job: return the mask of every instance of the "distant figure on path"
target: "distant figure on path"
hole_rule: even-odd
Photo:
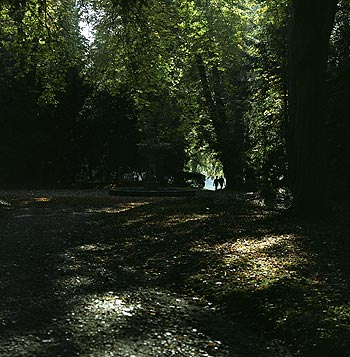
[[[218,188],[219,182],[218,176],[216,176],[214,180],[213,184],[215,187],[215,192]]]
[[[220,189],[223,189],[225,181],[223,177],[224,176],[220,176],[220,178],[218,180],[220,185]]]

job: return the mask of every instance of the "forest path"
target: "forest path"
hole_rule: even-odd
[[[249,223],[262,216],[260,211],[246,211],[239,205],[227,206],[222,194],[212,192],[197,198],[120,198],[108,196],[107,192],[83,190],[55,191],[38,190],[34,191],[0,191],[0,198],[11,205],[0,213],[0,284],[0,356],[107,356],[137,357],[148,356],[219,356],[289,356],[289,352],[278,341],[265,339],[246,323],[243,311],[235,307],[229,317],[201,293],[203,289],[220,288],[225,282],[226,273],[215,271],[222,263],[222,251],[216,250],[215,245],[225,245],[228,238],[236,240],[249,232]],[[224,208],[229,208],[229,222]],[[227,274],[234,272],[227,264]]]

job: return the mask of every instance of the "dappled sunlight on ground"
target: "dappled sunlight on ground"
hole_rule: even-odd
[[[78,247],[73,250],[78,251],[104,251],[106,249],[105,246],[102,246],[98,244],[85,244],[83,245]]]
[[[113,319],[117,316],[131,316],[136,312],[134,312],[137,308],[141,308],[141,304],[134,305],[126,304],[120,296],[113,295],[113,292],[109,292],[108,294],[101,297],[93,299],[90,304],[85,307],[91,314],[97,313],[102,314],[109,313],[113,313]]]
[[[156,218],[154,214],[145,214],[141,215],[138,215],[137,218],[128,218],[127,223],[126,221],[125,226],[132,226],[136,224],[143,224],[147,222],[148,221],[153,220],[151,219]]]
[[[69,332],[75,339],[84,355],[140,356],[167,356],[175,355],[198,356],[225,356],[226,352],[222,342],[211,338],[200,330],[196,315],[203,315],[210,324],[211,308],[206,306],[199,308],[194,305],[191,300],[166,291],[145,289],[147,290],[132,290],[117,294],[111,291],[103,295],[97,295],[85,296],[83,301],[72,311],[68,313],[66,319],[69,323]],[[87,337],[95,341],[95,346],[84,346],[84,341]]]
[[[243,289],[260,289],[265,288],[281,279],[289,278],[296,274],[296,269],[302,265],[308,264],[310,257],[306,253],[301,250],[300,241],[300,237],[293,235],[269,236],[257,239],[239,239],[232,243],[226,243],[218,245],[214,248],[223,254],[223,262],[226,266],[225,275],[226,279],[232,279],[239,286]]]
[[[256,253],[264,250],[268,248],[284,245],[282,246],[290,246],[292,241],[295,240],[295,236],[287,235],[285,236],[268,236],[258,240],[252,239],[244,239],[246,240],[239,239],[229,247],[231,245],[228,243],[223,245],[223,247],[233,252],[238,252],[243,254],[250,253]]]
[[[172,225],[176,225],[183,224],[189,222],[195,222],[205,220],[209,218],[213,218],[213,215],[205,214],[192,214],[190,215],[185,215],[187,216],[180,215],[169,217],[163,224],[171,226]]]
[[[293,222],[288,223],[277,213],[243,200],[243,196],[207,194],[192,200],[180,198],[162,199],[116,198],[97,193],[25,192],[16,197],[10,192],[5,198],[10,205],[2,215],[0,281],[2,298],[0,302],[0,352],[10,356],[80,356],[157,357],[170,356],[203,357],[228,357],[343,356],[333,340],[339,345],[350,338],[350,311],[348,302],[344,297],[349,291],[348,275],[344,275],[337,260],[340,253],[347,257],[347,251],[341,252],[327,237],[334,235],[333,227],[322,232],[313,226],[308,233]],[[326,344],[336,354],[322,354]],[[301,348],[312,352],[304,355],[296,351]],[[309,237],[315,233],[315,242]]]
[[[50,197],[35,197],[34,200],[36,202],[49,202],[53,199]]]
[[[50,337],[42,339],[37,337],[35,334],[26,333],[20,334],[9,339],[1,342],[1,355],[6,356],[11,356],[10,351],[21,351],[23,352],[16,355],[29,356],[39,356],[43,355],[43,351],[45,351],[45,345],[52,343],[52,339]],[[7,350],[10,353],[6,354]],[[12,356],[16,356],[13,353]]]
[[[125,204],[120,207],[107,207],[91,209],[87,209],[86,212],[91,213],[98,213],[117,214],[123,212],[149,204],[149,202],[130,202],[132,203]]]

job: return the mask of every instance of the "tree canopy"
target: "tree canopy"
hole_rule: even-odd
[[[208,176],[226,175],[228,189],[257,189],[267,198],[271,198],[280,187],[290,188],[299,211],[326,206],[327,197],[348,192],[347,154],[350,147],[344,135],[349,125],[347,102],[348,71],[349,5],[347,1],[310,2],[307,6],[303,1],[223,0],[100,0],[78,1],[24,0],[0,1],[0,98],[2,131],[0,135],[0,182],[4,185],[68,185],[91,181],[116,182],[127,174],[142,177],[148,168],[138,144],[148,140],[160,140],[170,147],[157,157],[159,180],[167,182],[183,171],[203,173]]]

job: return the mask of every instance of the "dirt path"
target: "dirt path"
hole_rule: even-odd
[[[195,240],[191,238],[194,232],[203,236],[220,235],[220,228],[208,224],[218,213],[211,213],[206,201],[194,203],[192,199],[123,198],[111,197],[104,191],[40,191],[0,191],[4,209],[0,213],[0,356],[120,356],[124,357],[159,356],[216,356],[289,356],[287,352],[272,342],[268,345],[249,328],[241,322],[245,319],[237,313],[228,318],[216,307],[193,289],[190,284],[191,278],[203,274],[207,257],[196,253],[193,247]]]

